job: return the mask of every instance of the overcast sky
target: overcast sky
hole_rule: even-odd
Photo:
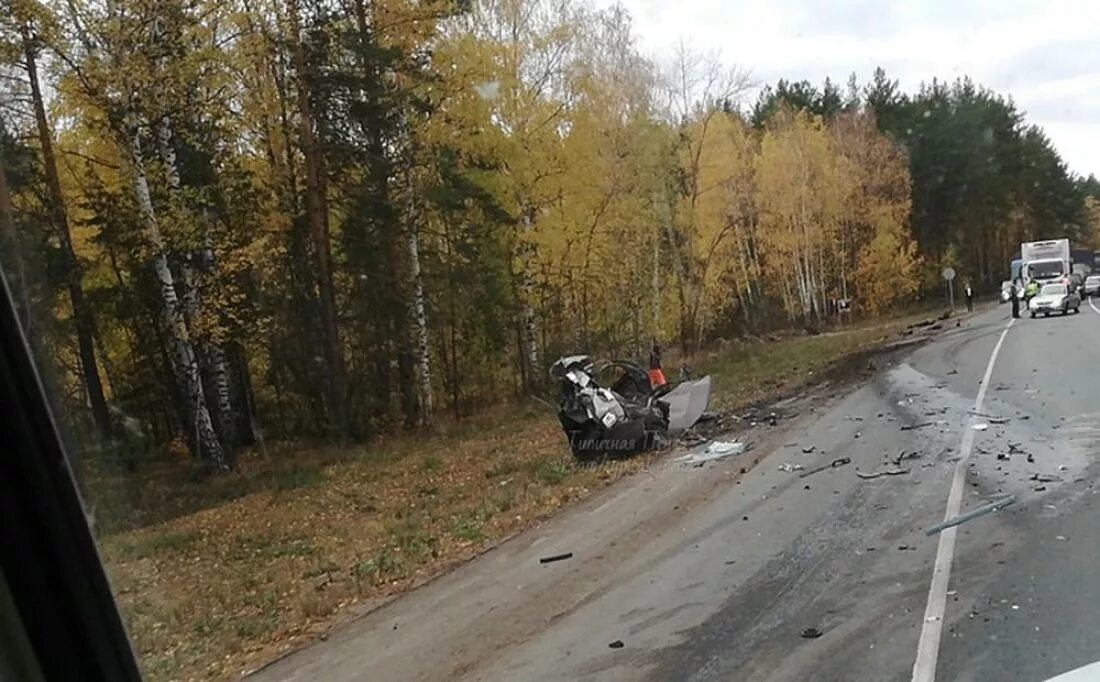
[[[719,51],[723,61],[748,69],[758,83],[770,83],[782,77],[819,83],[828,75],[842,87],[853,71],[862,83],[869,80],[875,66],[881,66],[909,92],[935,77],[949,81],[964,74],[1003,94],[1011,95],[1028,120],[1043,127],[1073,172],[1100,175],[1100,1],[942,0],[924,1],[868,0],[618,0],[631,12],[640,49],[659,61],[668,59],[681,40],[693,48]],[[604,7],[613,0],[599,0]]]

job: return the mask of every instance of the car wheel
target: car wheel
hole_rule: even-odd
[[[1036,313],[1031,311],[1030,316],[1031,319],[1035,319],[1036,317]]]

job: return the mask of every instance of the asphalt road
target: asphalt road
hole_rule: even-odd
[[[1008,306],[989,308],[941,331],[921,348],[882,359],[854,385],[826,386],[775,407],[784,417],[777,426],[747,426],[735,436],[754,444],[749,453],[698,467],[662,466],[631,478],[404,597],[376,607],[320,642],[275,662],[257,674],[260,680],[1042,680],[1100,659],[1100,549],[1093,454],[1100,439],[1100,311],[1085,305],[1079,315],[1009,322]],[[1017,495],[1015,504],[933,537],[923,531],[953,512],[972,510],[1007,492]],[[916,454],[899,462],[908,473],[865,480],[857,476],[891,468],[900,452]],[[852,462],[802,478],[805,471],[843,456]],[[539,557],[573,551],[573,559],[542,565]],[[783,472],[784,463],[806,468]]]

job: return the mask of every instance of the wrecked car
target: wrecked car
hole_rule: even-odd
[[[622,360],[595,363],[586,355],[573,355],[558,359],[550,369],[551,377],[558,382],[560,389],[558,415],[574,456],[581,460],[590,460],[601,456],[630,454],[664,446],[671,441],[671,437],[688,429],[698,421],[708,407],[711,384],[710,376],[682,381],[675,385],[652,386],[647,371],[634,362]]]

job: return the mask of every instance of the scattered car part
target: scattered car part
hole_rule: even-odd
[[[573,557],[573,552],[566,552],[568,553],[563,553],[540,558],[539,562],[542,564],[546,564],[565,560],[569,559]]]
[[[700,466],[707,462],[724,458],[733,455],[740,455],[748,449],[749,445],[739,441],[729,442],[715,441],[701,452],[688,453],[672,461],[682,464]]]
[[[911,473],[909,469],[887,469],[869,473],[861,472],[857,472],[857,476],[862,479],[867,480],[878,478],[884,476],[893,476],[907,474]]]
[[[926,529],[925,533],[929,536],[936,534],[948,528],[954,527],[973,519],[992,512],[998,511],[1003,508],[1014,503],[1017,500],[1015,494],[1009,494],[995,501],[949,519]]]
[[[914,430],[926,427],[935,425],[936,422],[930,421],[924,422],[912,425],[904,425],[900,427],[900,431],[905,431]]]
[[[828,469],[835,468],[848,464],[852,461],[847,457],[836,458],[831,462],[806,471],[801,474],[799,478],[805,478]]]

